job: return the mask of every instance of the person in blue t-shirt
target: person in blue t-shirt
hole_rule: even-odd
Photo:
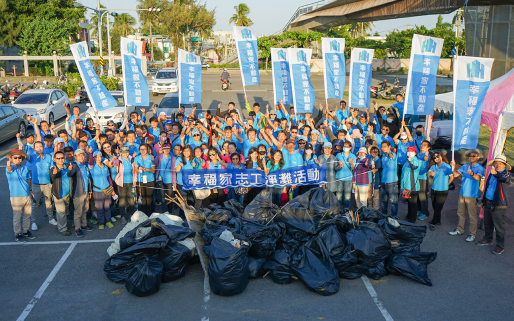
[[[140,195],[141,195],[142,211],[145,213],[153,213],[153,193],[155,185],[154,179],[155,167],[156,167],[153,162],[153,157],[149,154],[150,146],[146,144],[142,144],[139,148],[140,155],[136,156],[134,159],[135,169],[138,174],[137,177],[137,183]]]
[[[399,117],[402,118],[404,117],[404,120],[405,124],[409,124],[409,123],[411,116],[410,114],[405,114],[403,117],[404,109],[404,98],[402,94],[397,94],[396,96],[396,100],[397,100],[393,105],[392,103],[392,107],[397,109],[399,114]]]
[[[295,142],[293,139],[289,139],[286,141],[286,145],[287,151],[284,153],[285,152],[282,153],[288,155],[286,156],[288,157],[284,157],[285,163],[284,169],[288,168],[292,168],[304,165],[304,161],[302,155],[298,152],[295,149]],[[291,195],[292,192],[293,197],[294,197],[298,196],[299,190],[297,186],[291,186],[288,191]]]
[[[435,225],[441,225],[441,213],[449,191],[449,186],[453,180],[452,168],[451,168],[445,155],[438,152],[434,152],[430,161],[427,175],[433,179],[431,187],[431,199],[434,212],[432,219],[429,223],[430,230],[435,230]]]
[[[381,149],[383,152],[381,159],[382,167],[381,186],[380,187],[381,211],[386,214],[390,203],[391,207],[391,215],[396,218],[398,211],[398,185],[397,162],[397,155],[393,152],[389,141],[383,141],[381,145]]]
[[[418,209],[417,215],[419,220],[425,220],[429,216],[427,195],[428,183],[428,179],[427,175],[430,158],[430,151],[431,145],[429,141],[422,141],[419,147],[420,148],[416,147],[417,153],[417,157],[420,161],[419,182],[420,187],[419,192],[417,205]]]
[[[89,164],[93,187],[93,194],[99,227],[100,230],[104,229],[105,224],[110,228],[114,227],[111,221],[111,211],[110,207],[111,201],[111,197],[115,194],[114,189],[110,195],[107,195],[102,191],[112,186],[108,179],[110,168],[103,163],[104,159],[100,151],[93,152],[94,164]]]
[[[10,195],[10,199],[13,212],[13,223],[15,236],[15,240],[20,243],[26,243],[25,238],[30,239],[35,239],[30,230],[30,222],[32,210],[32,201],[31,196],[34,196],[31,189],[31,176],[27,166],[22,164],[23,160],[27,157],[26,153],[20,150],[13,150],[6,156],[8,159],[6,169],[7,183],[8,181]]]
[[[462,183],[460,191],[457,215],[459,218],[458,227],[453,231],[449,232],[449,234],[455,236],[464,234],[464,226],[466,219],[466,212],[469,212],[470,229],[470,233],[466,240],[466,241],[471,242],[475,240],[478,219],[477,218],[477,200],[480,196],[480,182],[484,174],[484,169],[478,162],[480,158],[480,151],[476,150],[467,150],[466,155],[471,161],[457,170],[452,171],[455,178],[462,175]],[[455,162],[453,159],[451,163],[452,168],[455,168]]]
[[[346,103],[343,99],[343,101],[340,101],[340,109],[336,111],[336,116],[339,122],[340,123],[341,123],[348,118],[349,114],[349,112],[346,108]]]
[[[339,162],[341,170],[337,171],[335,177],[337,181],[337,189],[336,196],[339,201],[341,206],[344,206],[344,209],[348,210],[350,207],[351,194],[352,190],[352,185],[353,171],[355,167],[356,161],[356,156],[352,152],[351,154],[352,146],[349,141],[345,141],[343,147],[343,152],[336,155],[336,157]]]
[[[71,234],[67,227],[67,214],[70,203],[71,196],[70,195],[70,178],[67,174],[68,170],[66,165],[64,152],[60,151],[56,151],[53,158],[55,166],[51,167],[49,172],[52,184],[53,201],[55,206],[56,211],[57,227],[60,233],[64,236],[70,236]]]

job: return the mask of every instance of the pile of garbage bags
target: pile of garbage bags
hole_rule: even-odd
[[[437,253],[419,251],[426,232],[426,227],[397,220],[371,208],[364,207],[355,212],[342,213],[337,199],[334,194],[321,187],[312,189],[290,201],[281,208],[273,204],[270,191],[264,190],[245,208],[233,200],[225,202],[223,207],[215,205],[196,211],[197,216],[205,218],[205,224],[199,233],[205,241],[204,249],[209,259],[208,272],[211,289],[215,294],[229,296],[243,292],[247,286],[250,278],[257,278],[269,275],[275,283],[287,284],[300,279],[308,289],[325,296],[337,293],[340,285],[340,278],[355,279],[364,275],[376,280],[388,274],[403,275],[427,285],[433,285],[427,274],[427,266],[436,259]]]
[[[160,214],[154,213],[149,219],[143,212],[136,212],[132,217],[130,222],[123,229],[107,251],[111,257],[104,263],[104,271],[108,279],[117,283],[124,283],[127,291],[141,297],[150,295],[159,291],[161,283],[171,282],[184,276],[189,266],[190,261],[196,253],[195,244],[192,239],[195,234],[180,217],[167,214]]]

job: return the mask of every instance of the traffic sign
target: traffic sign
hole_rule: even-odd
[[[104,56],[98,56],[100,57],[99,61],[100,59],[100,65],[103,66],[105,65],[105,61],[103,57]]]
[[[451,53],[452,55],[456,55],[457,53],[457,49],[455,48],[453,48]]]

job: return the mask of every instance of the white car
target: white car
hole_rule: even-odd
[[[176,68],[162,68],[158,70],[155,76],[153,76],[152,89],[152,93],[154,97],[161,93],[165,94],[167,93],[178,92],[178,72]]]
[[[124,97],[124,91],[110,91],[111,95],[116,99],[118,106],[114,107],[98,112],[98,122],[102,128],[106,127],[109,120],[113,120],[117,128],[119,128],[123,122],[125,110],[129,116],[131,112],[136,110],[136,106],[125,106]],[[95,111],[93,107],[88,103],[89,108],[87,110],[84,116],[86,119],[89,118],[95,119]]]
[[[61,90],[57,89],[31,89],[22,93],[12,104],[15,108],[23,109],[27,114],[37,119],[38,124],[43,120],[47,121],[51,125],[55,120],[66,116],[66,110],[63,103],[65,103],[70,107],[70,102],[67,94]]]

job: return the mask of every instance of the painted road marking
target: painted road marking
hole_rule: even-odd
[[[52,241],[30,242],[25,243],[9,242],[0,242],[0,246],[19,245],[23,246],[24,245],[42,245],[63,244],[69,244],[96,243],[103,243],[114,242],[114,239],[100,239],[98,240],[88,240],[66,241]]]
[[[381,301],[378,300],[377,294],[366,275],[363,275],[361,278],[363,281],[369,293],[373,299],[376,305],[382,314],[386,321],[393,321],[393,319],[386,309],[383,305]]]
[[[24,321],[30,313],[33,308],[40,298],[41,298],[45,291],[53,280],[55,276],[70,255],[73,250],[78,242],[74,242],[70,244],[67,250],[53,269],[48,276],[37,292],[23,311],[17,320],[18,321]]]

